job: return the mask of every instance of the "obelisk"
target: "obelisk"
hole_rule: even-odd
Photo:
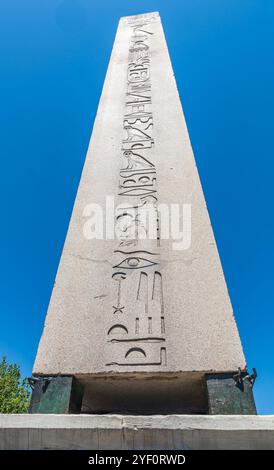
[[[83,171],[33,371],[33,395],[30,411],[42,413],[87,412],[91,413],[120,412],[144,414],[169,413],[256,414],[251,384],[247,377],[246,364],[187,130],[159,14],[155,12],[146,14],[121,18],[118,28]],[[168,222],[172,225],[176,214],[186,230],[185,240],[177,240],[165,234]],[[140,219],[140,211],[147,209],[152,219],[149,237],[147,225]],[[104,226],[92,232],[95,215]],[[115,209],[114,228],[111,219],[111,200]],[[163,205],[169,212],[169,219],[164,220]],[[187,218],[178,215],[187,208]]]

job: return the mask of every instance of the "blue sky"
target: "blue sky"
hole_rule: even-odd
[[[273,85],[274,81],[273,36],[274,1],[268,0],[154,0],[95,0],[2,0],[0,7],[0,86],[1,205],[0,354],[20,364],[24,375],[30,375],[48,304],[83,164],[119,17],[151,11],[160,11],[179,90],[201,179],[249,368],[256,367],[259,375],[254,389],[258,412],[266,414],[274,413],[274,375],[273,354],[274,332],[273,246],[274,236],[273,157],[274,139],[273,118],[274,100]]]

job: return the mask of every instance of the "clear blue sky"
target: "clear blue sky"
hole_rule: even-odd
[[[256,367],[259,375],[254,388],[259,413],[274,413],[274,288],[273,284],[274,248],[273,158],[274,140],[273,118],[274,102],[274,59],[274,0],[99,0],[23,0],[2,0],[0,7],[0,85],[1,206],[0,353],[19,363],[25,375],[30,375],[48,304],[83,164],[119,17],[151,11],[160,11],[201,179],[249,368]]]

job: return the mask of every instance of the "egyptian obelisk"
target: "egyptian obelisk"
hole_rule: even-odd
[[[214,414],[256,414],[251,384],[247,377],[246,363],[196,166],[159,15],[155,13],[120,18],[118,28],[83,171],[40,342],[33,371],[34,388],[30,412],[35,413],[84,413],[121,412],[142,414],[189,413]],[[171,237],[164,237],[160,208],[188,207],[189,242],[182,250]],[[155,236],[146,238],[146,230],[137,213],[147,207],[155,218]],[[85,236],[94,206],[105,226],[93,237]],[[107,199],[115,202],[115,237],[107,236],[112,230]]]

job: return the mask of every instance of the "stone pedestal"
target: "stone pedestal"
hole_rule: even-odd
[[[0,415],[0,450],[7,449],[22,449],[95,450],[143,450],[153,450],[157,449],[168,450],[226,450],[274,450],[274,416],[199,416],[191,415],[141,416],[113,415],[42,415]]]

